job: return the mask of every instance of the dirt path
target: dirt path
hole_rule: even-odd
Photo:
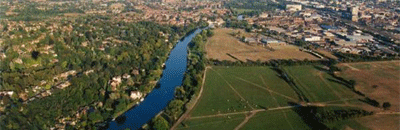
[[[358,71],[360,70],[352,66],[347,63],[344,63],[342,64],[348,67],[353,70]]]
[[[246,80],[239,77],[235,77],[238,79],[253,85],[256,87],[263,89],[272,93],[274,93],[281,96],[293,101],[297,102],[298,100],[295,99],[290,97],[277,92],[271,90],[267,88],[263,87],[259,85]]]
[[[379,112],[375,114],[384,115],[400,115],[400,112]]]
[[[357,100],[361,98],[344,98],[339,100],[335,100],[323,102],[320,103],[328,104],[340,101],[344,101]]]
[[[250,118],[251,118],[258,112],[250,112],[250,115],[245,117],[245,118],[238,126],[234,128],[234,130],[238,130],[246,124]]]
[[[194,99],[193,105],[188,108],[184,114],[182,114],[182,115],[174,124],[171,128],[171,130],[173,130],[185,119],[189,116],[189,114],[193,108],[197,105],[198,100],[201,98],[204,86],[207,70],[211,68],[212,67],[207,66],[205,69],[203,76],[202,84],[200,90],[199,94],[196,99]]]
[[[294,130],[294,129],[287,117],[286,113],[284,110],[283,112],[285,119],[292,129],[293,130]],[[274,100],[277,106],[280,107],[281,107],[279,104],[279,103],[276,98],[271,94],[273,93],[269,91],[269,93]],[[260,74],[260,77],[263,83],[266,88],[269,88],[266,84],[262,76]]]
[[[217,117],[226,116],[233,115],[244,114],[252,112],[256,112],[267,111],[264,109],[255,109],[257,110],[247,111],[238,112],[226,113],[222,114],[208,115],[202,116],[190,117],[190,119],[199,119],[204,118]]]
[[[214,70],[212,71],[214,71],[224,80],[235,93],[244,101],[246,101],[246,100],[240,93],[239,94],[235,88],[233,88],[233,87],[220,73]],[[247,101],[246,103],[253,111],[254,109]]]
[[[294,107],[300,107],[298,106],[287,106],[283,107],[280,107],[272,108],[265,110],[267,109],[258,109],[250,111],[235,112],[222,114],[208,115],[202,116],[190,117],[190,119],[194,119],[207,118],[214,117],[227,116],[231,115],[244,114],[251,112],[257,112],[268,111],[281,110],[286,109],[290,109]]]
[[[350,104],[346,101],[345,101],[343,97],[335,90],[333,88],[322,76],[322,73],[319,73],[318,76],[326,85],[327,87],[328,88],[341,100],[346,104]]]

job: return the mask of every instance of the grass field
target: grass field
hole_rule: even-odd
[[[340,102],[340,100],[356,98],[360,98],[360,97],[356,95],[348,88],[347,87],[336,82],[334,78],[328,74],[316,68],[320,68],[317,66],[294,66],[292,67],[286,67],[285,69],[294,79],[297,85],[299,85],[300,90],[308,96],[307,98],[312,102],[319,102],[338,101]],[[340,103],[345,103],[346,102],[342,102]]]
[[[250,36],[255,36],[256,34],[251,33],[247,33],[243,30],[232,29],[224,28],[218,28],[214,30],[214,36],[209,39],[206,45],[207,58],[212,58],[214,59],[236,61],[235,57],[240,60],[245,61],[250,60],[255,61],[259,59],[262,61],[267,61],[271,59],[296,59],[301,60],[305,59],[314,60],[320,59],[308,53],[300,51],[298,47],[291,45],[272,46],[274,52],[261,46],[253,45],[249,45],[241,41],[237,38],[229,34],[240,31],[242,35],[247,37]],[[228,55],[234,56],[232,57]]]
[[[202,130],[206,129],[213,130],[219,130],[234,129],[236,125],[237,125],[246,117],[242,114],[237,115],[226,116],[211,118],[207,118],[193,119],[186,122],[185,123],[186,127],[182,126],[179,128],[177,129],[184,130]]]
[[[329,58],[335,59],[339,59],[330,52],[326,50],[322,49],[315,49],[317,50],[313,50],[324,55]]]
[[[356,81],[356,89],[360,91],[373,99],[377,100],[382,106],[382,102],[390,102],[391,106],[390,110],[386,110],[385,112],[400,112],[400,104],[399,100],[400,90],[400,61],[384,61],[380,62],[370,62],[348,63],[342,63],[338,65],[342,70],[338,75],[348,79],[352,79]],[[357,119],[363,125],[367,126],[372,129],[399,129],[400,126],[398,125],[400,121],[399,115],[387,114],[380,115],[375,115],[369,118],[365,118]]]
[[[400,104],[399,100],[400,90],[400,61],[385,61],[383,62],[371,62],[349,63],[343,63],[338,66],[343,70],[338,75],[348,79],[352,79],[356,81],[356,89],[375,99],[380,102],[384,102],[388,101],[393,105],[391,110],[399,112],[400,110]],[[378,87],[373,87],[375,85]]]
[[[293,87],[280,78],[277,72],[268,67],[213,67],[208,69],[202,95],[188,118],[179,125],[177,129],[243,129],[247,130],[260,129],[282,129],[286,130],[295,129],[312,129],[311,124],[306,118],[296,110],[299,104],[305,104],[300,99]],[[366,105],[358,101],[359,96],[343,85],[329,80],[332,78],[317,66],[296,66],[284,68],[291,77],[294,77],[295,81],[299,88],[297,91],[302,91],[306,97],[310,99],[309,105],[320,105],[322,109],[345,108]],[[350,128],[356,129],[363,128],[368,129],[353,119],[344,120],[323,125],[329,128],[337,128],[341,129]]]
[[[301,117],[297,115],[298,114],[291,110],[283,110],[279,111],[275,111],[267,112],[260,113],[250,119],[243,128],[243,129],[250,130],[259,130],[269,128],[267,129],[276,130],[300,130],[298,129],[305,130],[310,129],[307,125],[301,118]]]

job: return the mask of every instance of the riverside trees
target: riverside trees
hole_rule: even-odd
[[[160,77],[162,69],[162,65],[166,60],[170,49],[182,32],[188,32],[189,28],[179,28],[161,25],[151,22],[126,23],[113,21],[105,16],[89,16],[76,19],[72,22],[60,22],[72,26],[72,31],[58,30],[53,34],[54,39],[50,37],[39,41],[38,48],[45,46],[53,46],[49,52],[55,52],[50,56],[39,49],[36,53],[31,53],[27,56],[21,55],[10,56],[2,60],[0,81],[6,81],[1,83],[1,90],[7,89],[15,93],[11,96],[6,96],[1,99],[5,108],[0,114],[0,129],[49,129],[57,125],[72,124],[75,129],[86,129],[95,128],[98,123],[112,118],[118,113],[124,111],[128,105],[137,101],[139,99],[131,99],[129,95],[131,91],[139,91],[146,93],[152,90],[154,86],[152,83]],[[20,58],[37,63],[39,67],[31,67],[24,64],[13,63],[14,58]],[[110,80],[121,75],[132,75],[124,77],[119,84],[114,87],[110,84]],[[12,51],[13,41],[7,41],[6,45],[10,45],[6,51]],[[41,96],[40,92],[49,90],[51,95]],[[77,72],[73,74],[67,74],[64,78],[60,78],[62,74],[70,71]],[[56,86],[69,82],[68,86],[61,89]],[[31,101],[23,99],[21,95],[26,95]],[[36,85],[38,90],[33,91]],[[43,33],[50,35],[48,31]]]
[[[195,96],[201,86],[202,78],[205,68],[206,61],[205,54],[204,45],[207,40],[207,38],[213,35],[212,30],[208,29],[209,30],[204,30],[200,33],[195,36],[189,44],[189,50],[187,66],[187,70],[186,70],[182,85],[181,87],[176,88],[175,93],[175,99],[171,101],[165,109],[164,113],[166,114],[170,121],[168,126],[173,125],[178,118],[183,114],[186,109],[185,105]],[[152,123],[152,128],[158,127],[156,123]],[[156,120],[161,117],[158,116],[152,120]]]

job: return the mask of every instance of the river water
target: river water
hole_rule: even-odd
[[[159,82],[160,86],[159,88],[155,88],[152,92],[148,94],[144,101],[134,107],[123,114],[122,117],[126,116],[125,122],[120,124],[115,121],[110,122],[108,129],[111,130],[119,130],[129,128],[133,130],[138,129],[144,124],[150,120],[156,115],[164,109],[167,105],[174,97],[174,92],[176,87],[182,84],[183,77],[186,70],[187,60],[187,47],[190,42],[195,35],[202,31],[198,28],[197,30],[188,35],[182,40],[178,42],[171,52],[168,59],[165,64],[166,68],[163,70],[163,74]]]

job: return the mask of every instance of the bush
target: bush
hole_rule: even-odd
[[[384,102],[382,106],[385,110],[388,110],[391,106],[392,105],[388,102]]]

